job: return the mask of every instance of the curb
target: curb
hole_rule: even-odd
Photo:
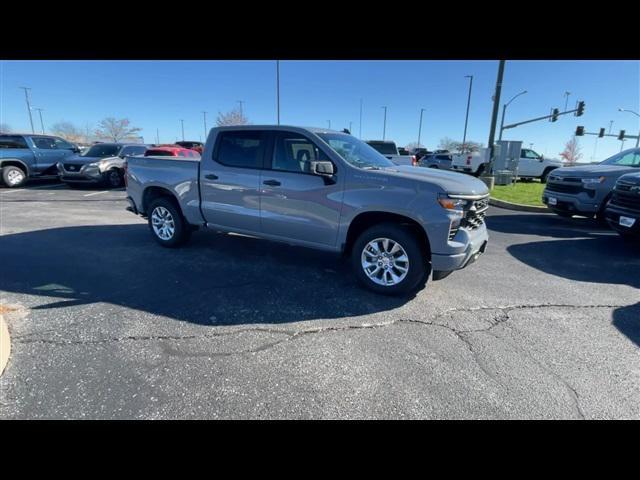
[[[497,199],[490,197],[489,203],[490,205],[506,209],[519,211],[541,213],[554,213],[545,206],[536,206],[517,204]]]
[[[0,374],[1,376],[8,362],[9,357],[11,352],[11,345],[9,331],[6,323],[2,314],[0,314]]]

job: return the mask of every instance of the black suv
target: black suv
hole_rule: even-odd
[[[610,226],[624,237],[634,237],[640,240],[640,173],[630,173],[622,176],[618,179],[613,190],[611,198],[608,203],[605,210],[605,217]]]

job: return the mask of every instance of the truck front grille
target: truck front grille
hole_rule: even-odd
[[[554,192],[572,194],[577,194],[583,191],[582,185],[580,184],[576,185],[574,184],[554,183],[548,182],[545,190]]]
[[[489,198],[487,197],[477,200],[475,200],[469,208],[465,210],[464,216],[461,222],[461,227],[473,230],[478,228],[484,224],[484,220],[489,206]]]
[[[609,204],[613,206],[623,208],[631,211],[640,213],[640,195],[633,194],[622,192],[620,188],[614,191],[614,192]]]

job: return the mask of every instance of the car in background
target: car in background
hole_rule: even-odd
[[[562,160],[546,158],[531,149],[522,148],[518,162],[517,171],[518,178],[535,179],[539,179],[542,183],[546,183],[549,174],[554,170],[563,166]],[[475,176],[480,176],[484,174],[487,169],[490,160],[488,148],[482,148],[477,151],[467,153],[453,154],[452,168],[453,170],[471,174]]]
[[[427,149],[422,147],[417,147],[419,148],[415,148],[409,152],[411,154],[415,156],[417,161],[418,161],[423,157],[426,155],[431,154],[436,152],[432,152]]]
[[[406,148],[398,147],[398,154],[401,155],[411,155],[407,149]]]
[[[396,145],[394,141],[374,140],[370,140],[365,142],[366,143],[395,164],[398,165],[410,165],[417,166],[417,158],[413,155],[400,155]]]
[[[203,151],[204,145],[202,142],[190,141],[178,141],[174,143],[181,147],[194,150],[198,152],[201,156]]]
[[[623,151],[609,158],[598,164],[592,165],[564,167],[554,170],[549,176],[542,198],[543,203],[554,212],[563,217],[570,217],[574,215],[593,217],[604,222],[606,205],[613,194],[614,186],[619,178],[625,174],[640,171],[640,147]]]
[[[626,174],[618,178],[613,190],[612,195],[605,209],[605,218],[610,227],[626,238],[640,240],[640,172]]]
[[[200,158],[200,154],[196,151],[192,149],[185,148],[175,145],[161,145],[156,147],[150,148],[144,153],[144,156],[151,156],[156,157],[160,156],[177,157],[183,157],[187,158],[196,159]]]
[[[450,170],[452,165],[453,159],[452,154],[448,153],[442,153],[438,154],[432,153],[421,157],[418,161],[418,165],[423,167],[439,169]]]
[[[80,152],[77,146],[59,137],[47,135],[23,134],[15,134],[0,134],[0,171],[2,180],[7,187],[12,188],[23,186],[31,178],[56,178],[58,174],[56,167],[57,163]]]
[[[117,188],[123,186],[124,179],[126,156],[144,155],[148,147],[141,144],[101,143],[96,143],[87,149],[84,153],[67,158],[57,164],[58,173],[61,181],[70,186],[93,184],[100,184],[110,188]]]

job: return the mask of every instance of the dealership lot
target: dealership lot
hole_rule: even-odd
[[[243,237],[197,233],[184,249],[164,250],[153,241],[144,220],[127,212],[124,190],[74,189],[55,183],[38,183],[19,189],[0,188],[0,303],[20,309],[8,318],[14,352],[0,382],[0,418],[640,418],[640,247],[632,247],[611,231],[598,227],[592,220],[491,209],[487,221],[490,237],[489,250],[475,264],[438,282],[432,282],[412,300],[382,297],[358,288],[348,265],[335,255]]]

